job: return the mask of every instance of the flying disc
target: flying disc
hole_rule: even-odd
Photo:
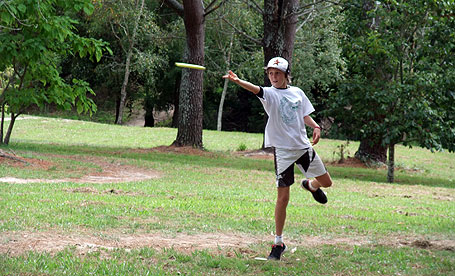
[[[206,68],[204,66],[193,64],[177,62],[174,64],[179,67],[194,69],[201,70],[205,70]]]
[[[256,257],[253,259],[263,261],[267,261],[267,258],[257,257]]]

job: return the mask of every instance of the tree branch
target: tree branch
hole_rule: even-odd
[[[14,76],[14,72],[8,79],[8,81],[6,85],[2,90],[1,94],[0,95],[0,104],[2,104],[5,97],[6,90],[7,90],[13,80]]]
[[[315,10],[314,6],[310,11],[308,11],[309,14],[303,21],[296,29],[295,33],[297,33],[307,22],[311,21],[311,20],[313,16],[313,14]]]
[[[29,64],[25,65],[23,74],[21,76],[18,72],[17,75],[19,76],[20,80],[20,82],[18,88],[21,89],[22,89],[25,77],[27,72],[28,65]]]
[[[207,8],[207,9],[205,9],[204,17],[209,15],[209,14],[213,12],[222,6],[227,0],[222,0],[220,4],[213,8],[208,11],[207,10],[211,6],[217,1],[215,0],[211,2]]]
[[[262,42],[259,40],[250,36],[233,25],[228,21],[224,18],[222,18],[222,20],[232,27],[236,32],[242,35],[254,43],[260,46],[261,44],[262,46]]]
[[[0,157],[6,158],[21,162],[27,164],[31,164],[29,163],[28,162],[14,156],[8,154],[4,151],[0,149]]]
[[[204,12],[206,13],[208,9],[209,9],[219,0],[212,0],[212,3],[211,1],[207,7],[204,7]]]
[[[174,10],[179,16],[183,18],[184,16],[184,9],[182,4],[181,4],[176,0],[163,0],[166,5],[170,8]]]
[[[124,47],[121,39],[117,34],[114,28],[114,24],[111,23],[113,22],[109,22],[110,25],[112,30],[113,35],[118,39],[119,43],[120,46],[124,53],[125,52],[126,54],[126,51]]]
[[[0,32],[4,29],[6,29],[12,31],[19,31],[23,29],[19,28],[14,28],[6,26],[0,25]]]
[[[326,2],[332,2],[325,0],[318,0],[320,1],[316,1],[310,4],[308,4],[304,6],[300,7],[299,11],[296,13],[297,17],[300,17],[308,13],[312,13],[315,9],[315,7],[313,6]],[[310,12],[305,9],[309,8],[311,7],[311,11]]]
[[[23,25],[29,27],[33,27],[33,25],[29,24],[27,24],[23,22],[18,18],[16,16],[9,6],[7,2],[2,1],[6,9],[13,18],[21,25]],[[39,6],[39,0],[38,2],[38,8]],[[27,21],[26,19],[25,21]]]
[[[250,7],[256,10],[259,14],[263,15],[264,14],[264,10],[253,0],[246,0],[245,3]],[[252,2],[252,4],[248,3],[251,2]]]

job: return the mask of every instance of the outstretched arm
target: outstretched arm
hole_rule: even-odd
[[[260,91],[260,87],[249,82],[239,79],[237,75],[231,71],[229,71],[228,74],[223,76],[224,79],[227,79],[237,84],[243,88],[255,94],[259,93]]]

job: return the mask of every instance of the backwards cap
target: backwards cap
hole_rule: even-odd
[[[266,69],[273,68],[275,68],[287,74],[289,73],[289,64],[287,60],[281,57],[274,57],[269,61],[267,66]]]

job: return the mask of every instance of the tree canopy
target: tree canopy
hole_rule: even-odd
[[[0,71],[2,75],[0,102],[2,117],[0,136],[0,142],[8,144],[15,119],[29,107],[35,105],[42,107],[45,103],[53,104],[68,111],[73,105],[79,113],[96,111],[96,104],[86,95],[94,93],[88,82],[78,79],[63,79],[60,75],[59,67],[61,60],[70,55],[77,55],[82,58],[87,56],[94,61],[100,61],[104,51],[109,51],[106,43],[98,39],[83,37],[77,34],[75,26],[78,22],[73,18],[75,14],[81,12],[89,14],[93,12],[91,1],[85,0],[60,1],[56,0],[40,2],[25,1],[1,1],[0,6]],[[5,137],[3,135],[4,116],[5,112],[11,113],[11,121]]]
[[[417,1],[347,1],[346,5],[344,26],[346,34],[344,42],[344,51],[349,68],[348,75],[340,85],[338,90],[331,95],[329,113],[334,119],[335,124],[341,124],[340,131],[351,139],[363,141],[372,147],[385,149],[389,148],[389,165],[393,165],[393,148],[395,144],[401,143],[409,146],[418,145],[431,149],[441,150],[444,146],[453,152],[455,143],[453,112],[454,105],[453,90],[443,83],[452,83],[453,66],[455,47],[453,34],[448,36],[446,30],[453,30],[455,21],[452,15],[447,17],[447,13],[455,7],[444,2],[434,1]]]

